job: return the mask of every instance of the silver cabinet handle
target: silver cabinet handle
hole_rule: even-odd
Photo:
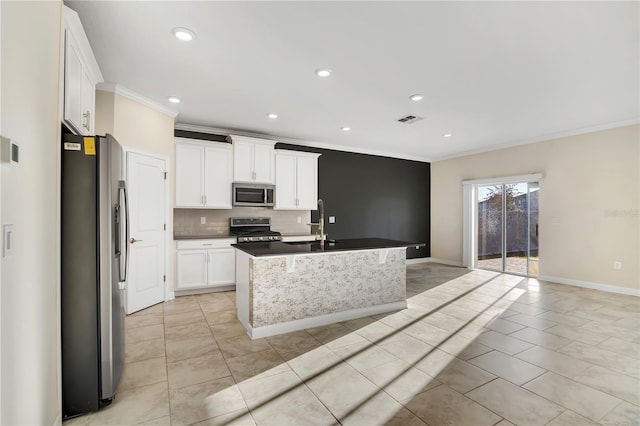
[[[204,199],[204,205],[208,204],[207,203],[207,197],[205,194]]]
[[[130,241],[131,244],[133,244],[137,242],[141,242],[144,240],[140,240],[133,238],[135,237],[131,237],[129,241]]]
[[[88,109],[83,115],[84,120],[83,127],[87,129],[88,130],[90,130],[89,124],[90,120],[90,112]]]

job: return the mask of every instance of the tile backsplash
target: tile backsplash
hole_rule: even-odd
[[[236,207],[232,209],[219,210],[215,209],[174,209],[174,221],[173,226],[174,238],[198,236],[210,237],[229,235],[229,218],[234,217],[271,217],[271,229],[286,234],[311,234],[311,227],[307,225],[311,220],[311,211],[292,211],[276,210],[265,207]],[[205,217],[205,224],[201,224],[201,217]],[[297,222],[300,217],[300,223]]]

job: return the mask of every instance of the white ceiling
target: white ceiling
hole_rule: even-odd
[[[454,156],[639,122],[639,2],[322,2],[171,2],[67,1],[67,5],[78,12],[106,82],[117,83],[153,101],[179,111],[176,122],[264,134],[286,141],[299,140],[307,144],[433,161]],[[188,44],[175,39],[170,31],[176,26],[191,28],[198,37]],[[413,124],[401,124],[394,120],[411,113],[425,118]],[[313,70],[326,66],[333,70],[332,77],[320,79]],[[421,102],[411,102],[408,97],[418,92],[426,96]],[[183,99],[176,107],[166,100],[169,95]],[[280,115],[275,121],[266,117],[271,111]],[[342,126],[351,126],[351,132],[341,131]]]

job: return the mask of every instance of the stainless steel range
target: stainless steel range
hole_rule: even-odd
[[[277,231],[273,231],[270,229],[271,223],[270,218],[230,218],[230,231],[231,235],[236,235],[238,243],[255,242],[281,241],[281,234]]]

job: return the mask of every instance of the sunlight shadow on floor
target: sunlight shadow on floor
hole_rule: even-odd
[[[286,358],[287,363],[270,369],[207,397],[207,406],[211,407],[210,417],[221,414],[213,408],[221,405],[236,408],[244,400],[254,420],[260,424],[335,424],[336,420],[343,424],[384,424],[414,417],[403,405],[410,403],[412,397],[440,385],[443,381],[466,392],[465,380],[460,377],[470,365],[463,360],[492,350],[473,340],[497,323],[502,315],[516,315],[507,308],[526,290],[516,287],[524,278],[483,271],[470,271],[463,269],[452,278],[434,272],[434,281],[424,286],[428,288],[408,298],[408,308],[401,311],[364,318],[309,330],[323,345]],[[246,420],[246,410],[239,409],[236,416],[224,415],[224,422]],[[496,377],[487,373],[475,372],[480,384]],[[419,285],[408,271],[408,287],[414,289]]]

